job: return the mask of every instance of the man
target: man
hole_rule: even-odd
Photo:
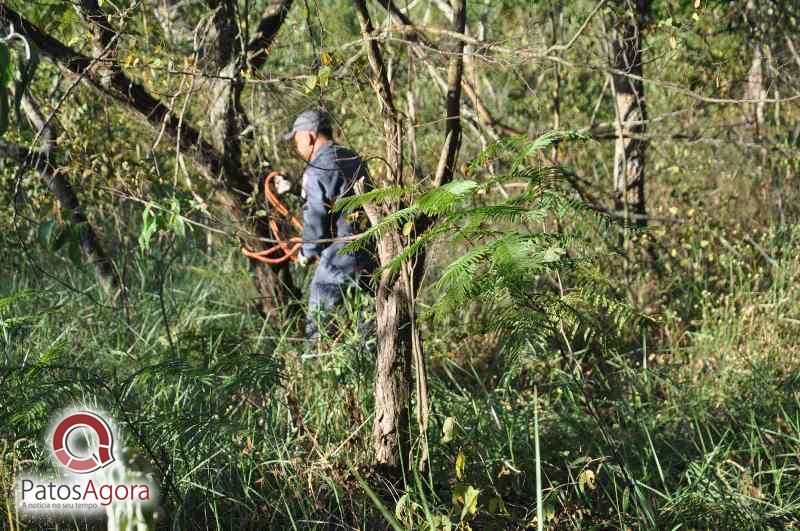
[[[303,174],[301,195],[305,200],[303,208],[303,243],[297,263],[304,266],[316,260],[318,264],[311,283],[306,324],[306,338],[313,343],[319,338],[321,325],[334,307],[342,303],[345,292],[351,287],[359,288],[360,275],[371,272],[375,262],[363,251],[350,254],[339,254],[339,250],[349,242],[341,240],[357,233],[355,225],[345,213],[331,211],[338,198],[353,195],[355,182],[362,178],[369,189],[370,179],[366,166],[356,153],[335,143],[329,115],[323,111],[309,109],[298,116],[289,132],[283,136],[286,141],[292,140],[299,155],[308,163]]]

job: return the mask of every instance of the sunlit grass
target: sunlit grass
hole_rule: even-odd
[[[166,327],[153,268],[163,266],[154,255],[137,261],[128,310],[112,306],[109,296],[90,286],[91,277],[66,268],[57,273],[74,287],[88,289],[89,298],[23,270],[0,293],[1,380],[3,521],[6,528],[36,528],[37,523],[20,521],[10,496],[14,475],[20,471],[49,469],[41,434],[52,413],[68,402],[93,402],[113,414],[140,466],[154,471],[162,490],[160,525],[177,529],[381,529],[399,525],[411,529],[520,529],[541,524],[544,528],[762,529],[796,524],[800,508],[800,383],[797,378],[799,245],[796,234],[765,236],[759,246],[774,253],[772,265],[751,245],[737,245],[735,253],[712,242],[718,258],[713,262],[690,252],[687,271],[699,259],[703,272],[649,290],[671,290],[656,307],[656,323],[646,330],[632,330],[612,342],[538,346],[511,368],[492,360],[493,339],[481,333],[479,315],[428,339],[431,362],[431,470],[393,483],[370,470],[372,379],[370,361],[350,330],[329,340],[329,355],[304,364],[297,358],[303,347],[292,332],[271,329],[254,313],[243,311],[251,290],[246,275],[201,259],[187,249],[165,277]],[[635,282],[654,282],[644,268]],[[64,528],[82,528],[81,522],[63,522]]]

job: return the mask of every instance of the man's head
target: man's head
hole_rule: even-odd
[[[322,142],[333,139],[333,135],[331,121],[329,115],[323,111],[317,110],[309,110],[301,113],[295,120],[291,130],[284,135],[285,140],[294,140],[295,147],[300,156],[305,160],[309,161],[313,158],[315,147]]]

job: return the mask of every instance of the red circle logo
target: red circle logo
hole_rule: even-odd
[[[108,423],[101,417],[93,413],[83,411],[68,415],[57,426],[54,432],[52,442],[54,453],[61,464],[71,471],[79,473],[89,473],[106,466],[114,461],[113,452],[113,435]],[[87,428],[95,433],[97,448],[90,449],[90,456],[80,456],[71,450],[69,444],[69,437],[76,429]]]

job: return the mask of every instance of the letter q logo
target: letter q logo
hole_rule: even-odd
[[[53,450],[59,462],[72,472],[81,473],[89,473],[104,467],[113,462],[113,434],[107,422],[99,416],[90,412],[82,411],[69,415],[60,422],[55,429],[52,440]],[[89,455],[78,455],[70,446],[70,435],[81,428],[93,431],[93,438],[97,448],[89,448]]]

